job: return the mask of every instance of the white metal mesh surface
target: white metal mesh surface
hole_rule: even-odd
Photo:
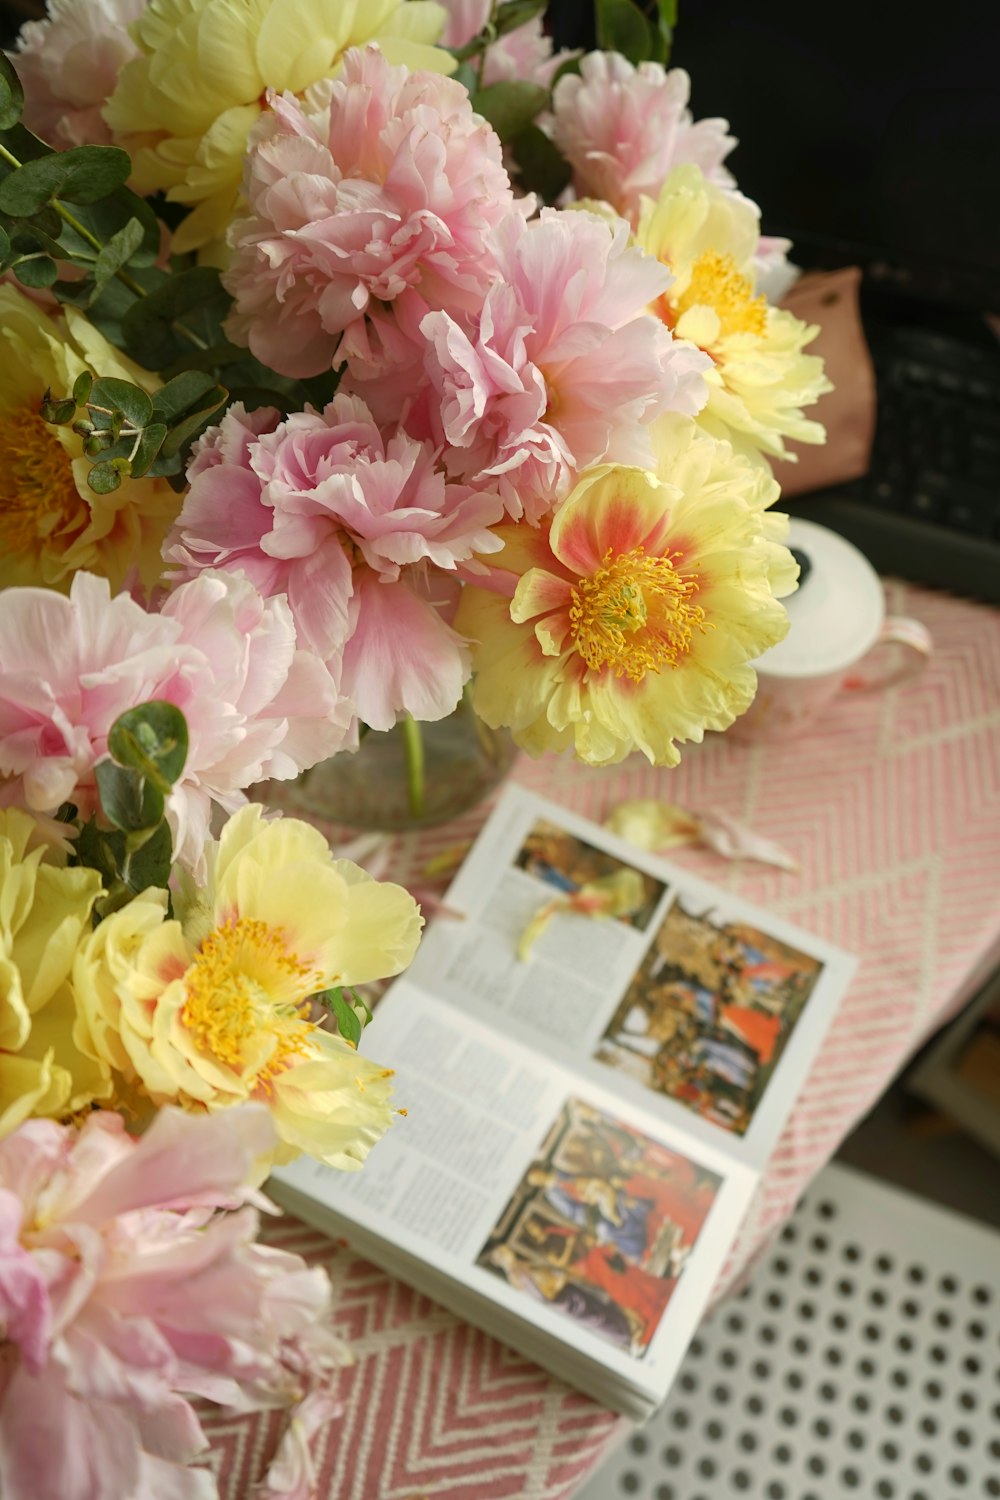
[[[1000,1495],[1000,1235],[843,1167],[824,1170],[743,1292],[716,1309],[693,1342],[665,1407],[611,1457],[582,1492],[578,1500],[874,1500],[983,1500]]]

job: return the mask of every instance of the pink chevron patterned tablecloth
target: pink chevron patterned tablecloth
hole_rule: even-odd
[[[635,757],[620,767],[599,772],[563,761],[518,762],[515,779],[597,821],[625,798],[657,796],[692,809],[720,808],[786,847],[800,863],[796,874],[687,849],[673,856],[694,871],[860,954],[859,971],[769,1167],[765,1182],[719,1288],[721,1294],[788,1215],[805,1187],[925,1035],[961,1004],[1000,956],[1000,611],[889,582],[889,606],[926,622],[936,642],[933,660],[918,680],[881,695],[844,695],[813,734],[778,746],[746,747],[722,735],[688,751],[678,770],[657,772]],[[267,1230],[269,1239],[327,1266],[338,1290],[338,1324],[358,1360],[343,1376],[343,1416],[319,1439],[325,1500],[566,1500],[623,1430],[620,1420],[548,1377],[529,1363],[300,1223],[286,1217]],[[223,1500],[246,1500],[278,1438],[279,1418],[211,1419],[212,1459]],[[443,828],[396,841],[393,877],[416,882],[429,857],[475,834],[483,809]]]

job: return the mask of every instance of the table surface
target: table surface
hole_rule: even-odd
[[[933,659],[919,679],[885,693],[843,695],[811,734],[780,745],[749,747],[720,735],[690,749],[674,771],[656,770],[637,758],[603,772],[563,761],[518,761],[514,779],[597,821],[624,799],[657,796],[691,809],[721,809],[782,844],[800,863],[794,874],[693,849],[671,851],[671,858],[722,886],[859,954],[860,966],[772,1160],[718,1288],[721,1295],[785,1219],[808,1183],[926,1034],[959,1007],[1000,958],[1000,611],[889,581],[889,608],[923,620],[935,639]],[[267,1238],[326,1266],[336,1286],[338,1328],[352,1346],[357,1363],[342,1376],[343,1415],[318,1439],[322,1500],[566,1500],[624,1428],[622,1422],[509,1350],[288,1216],[267,1229]],[[269,1414],[258,1418],[210,1417],[211,1462],[223,1500],[247,1500],[277,1439],[282,1418]],[[393,878],[416,881],[430,856],[476,833],[484,808],[454,823],[395,841]]]

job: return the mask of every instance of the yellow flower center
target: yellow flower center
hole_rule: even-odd
[[[675,303],[677,318],[693,306],[710,306],[718,315],[722,337],[739,333],[763,334],[766,328],[767,302],[765,295],[754,296],[751,281],[740,273],[732,256],[709,250],[701,254],[692,265],[688,284]]]
[[[605,554],[600,568],[591,576],[577,581],[569,611],[570,631],[579,654],[593,672],[609,666],[617,676],[640,682],[647,672],[676,667],[691,649],[694,630],[705,630],[705,610],[690,601],[698,586],[696,576],[682,576],[673,565],[680,555],[648,556],[641,546],[614,557],[610,548]]]
[[[288,950],[283,934],[261,921],[238,917],[208,934],[185,978],[187,996],[180,1018],[201,1049],[214,1059],[240,1072],[268,1040],[272,1048],[253,1076],[253,1086],[269,1093],[272,1078],[286,1068],[293,1057],[305,1055],[314,1025],[307,1019],[309,996],[321,988],[322,977]]]
[[[76,486],[69,457],[50,426],[27,404],[0,419],[0,552],[13,553],[24,551],[37,541],[70,531],[86,509]]]

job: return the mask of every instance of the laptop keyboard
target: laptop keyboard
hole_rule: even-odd
[[[878,390],[878,419],[869,474],[854,483],[796,499],[787,509],[840,531],[861,548],[880,571],[1000,603],[1000,348],[995,356],[934,333],[896,329],[873,345]]]

